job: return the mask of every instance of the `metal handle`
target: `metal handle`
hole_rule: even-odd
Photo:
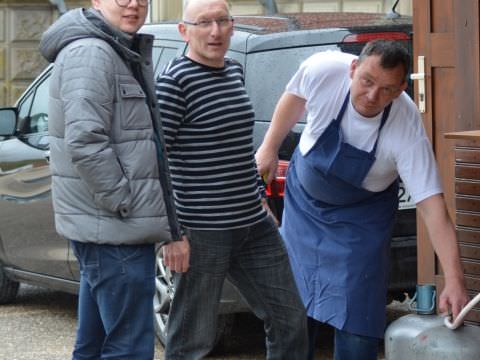
[[[43,153],[45,160],[46,158],[47,163],[50,163],[50,150],[48,150],[44,152],[44,155]]]
[[[418,106],[419,110],[421,113],[425,113],[426,108],[425,81],[425,57],[423,56],[418,56],[418,73],[412,73],[410,76],[411,80],[415,80],[419,82],[418,85]]]
[[[445,317],[444,322],[445,326],[450,329],[453,330],[459,327],[462,323],[464,318],[467,314],[476,304],[480,302],[480,293],[479,293],[463,308],[457,317],[452,323],[450,320],[450,316]]]
[[[436,303],[436,290],[433,290],[432,295],[431,301],[431,305],[429,309],[422,309],[418,308],[418,300],[416,303],[417,295],[417,291],[414,295],[412,299],[408,302],[408,306],[410,310],[415,311],[421,313],[430,313],[434,310]],[[415,306],[413,305],[415,302]]]

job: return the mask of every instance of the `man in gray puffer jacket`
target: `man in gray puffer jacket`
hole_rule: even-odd
[[[65,14],[45,32],[39,47],[44,57],[55,64],[50,84],[49,122],[53,201],[57,231],[71,241],[72,248],[80,264],[79,321],[73,359],[152,359],[154,351],[153,304],[155,269],[155,243],[170,243],[173,239],[181,255],[171,259],[166,253],[165,263],[174,271],[183,272],[189,268],[189,247],[187,239],[182,237],[175,213],[159,115],[155,100],[151,59],[153,36],[136,33],[144,23],[147,14],[148,0],[93,0],[93,9],[76,9]]]

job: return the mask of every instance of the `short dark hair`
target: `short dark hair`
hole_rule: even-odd
[[[411,59],[406,47],[397,41],[383,40],[372,40],[365,45],[358,58],[358,63],[360,63],[366,58],[373,55],[380,56],[380,65],[385,69],[392,69],[400,65],[404,68],[406,78],[410,70],[410,65]]]

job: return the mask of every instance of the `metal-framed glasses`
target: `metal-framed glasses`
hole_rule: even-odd
[[[192,21],[183,20],[183,24],[184,23],[188,25],[196,26],[203,29],[207,29],[211,27],[212,27],[214,22],[221,28],[226,28],[232,25],[233,21],[234,21],[233,17],[229,16],[224,16],[226,17],[222,17],[215,19],[207,19],[194,22]]]
[[[116,4],[120,7],[128,7],[132,0],[115,0]],[[136,0],[137,4],[141,7],[145,7],[148,5],[150,0]]]

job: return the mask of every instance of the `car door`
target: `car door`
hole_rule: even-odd
[[[48,87],[50,71],[46,71],[38,78],[20,98],[17,104],[18,112],[17,135],[0,140],[0,239],[3,250],[4,262],[20,270],[65,279],[71,279],[72,275],[67,264],[68,242],[55,233],[53,213],[51,202],[51,176],[48,163],[49,148],[48,137]]]

